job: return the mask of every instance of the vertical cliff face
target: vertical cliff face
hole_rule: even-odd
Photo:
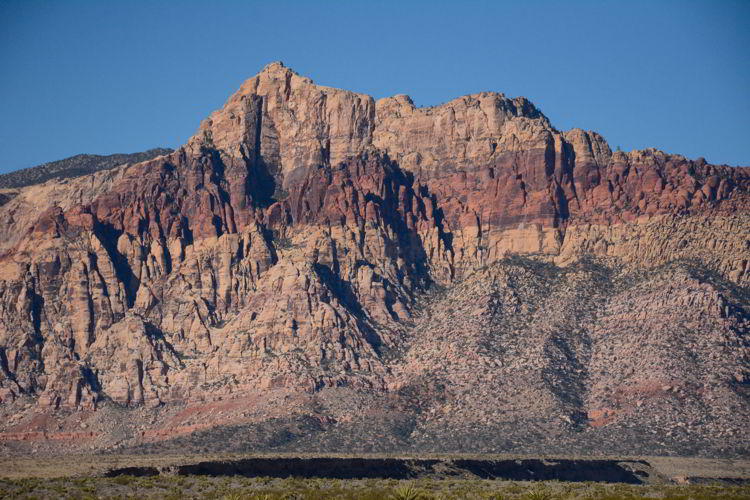
[[[256,202],[261,203],[283,198],[282,194],[303,179],[311,166],[336,165],[364,151],[371,144],[375,121],[375,103],[371,96],[316,85],[308,78],[302,77],[278,62],[266,67],[261,73],[243,83],[240,89],[230,97],[225,106],[203,121],[196,135],[188,141],[187,149],[194,152],[207,143],[247,165],[251,176],[249,188],[256,193]]]
[[[379,331],[379,322],[386,326],[408,317],[411,295],[428,284],[427,261],[417,228],[439,237],[439,227],[431,213],[432,199],[414,192],[411,179],[378,153],[351,158],[335,168],[320,166],[308,170],[298,184],[290,185],[286,200],[264,207],[247,194],[233,205],[233,159],[204,147],[196,157],[182,151],[127,169],[119,182],[86,206],[47,209],[3,262],[13,287],[2,294],[9,302],[7,315],[25,317],[17,342],[35,350],[49,338],[62,346],[60,352],[93,373],[97,381],[78,378],[82,385],[90,382],[113,399],[127,403],[144,401],[144,380],[151,385],[149,396],[156,402],[189,397],[197,380],[239,378],[251,387],[278,384],[313,390],[340,379],[359,385],[359,376],[340,375],[354,370],[365,374],[363,384],[382,387],[384,369],[377,350],[393,346],[387,330]],[[63,389],[30,381],[22,385],[10,378],[17,372],[48,372],[47,368],[19,367],[17,359],[43,357],[24,348],[7,352],[13,362],[6,377],[16,393]],[[46,398],[54,405],[81,402],[56,393]],[[139,332],[138,348],[119,337],[121,332]],[[189,365],[204,365],[207,359],[215,360],[216,372],[193,369]],[[273,352],[273,369],[264,367]],[[238,362],[221,361],[238,355]],[[118,368],[111,360],[123,358]],[[22,279],[14,283],[13,272]]]
[[[529,255],[548,266],[576,266],[583,256],[627,275],[688,259],[723,285],[690,276],[713,300],[686,299],[697,315],[729,307],[711,328],[735,347],[726,352],[707,344],[700,355],[731,367],[720,383],[744,383],[748,375],[744,294],[750,284],[750,174],[747,169],[716,166],[653,150],[614,154],[600,135],[578,129],[560,133],[528,100],[489,92],[466,96],[434,108],[416,108],[406,95],[383,99],[320,86],[276,62],[248,81],[179,150],[139,164],[15,190],[0,206],[0,402],[8,414],[30,397],[41,411],[63,408],[95,409],[111,402],[122,407],[181,405],[248,394],[317,394],[337,388],[395,397],[427,376],[459,387],[471,363],[480,362],[490,377],[462,396],[477,404],[488,384],[507,384],[535,410],[561,413],[578,428],[609,423],[597,412],[616,407],[598,376],[609,331],[631,337],[620,325],[631,323],[636,331],[664,329],[679,308],[670,302],[661,316],[644,304],[637,312],[620,311],[606,289],[592,294],[557,284],[544,295],[522,291],[544,277],[503,272],[478,286],[496,291],[473,312],[474,294],[456,296],[461,318],[443,314],[452,305],[431,306],[428,318],[443,318],[443,324],[429,326],[420,296],[478,280],[476,272],[504,265],[509,255]],[[529,329],[512,323],[528,313],[533,325],[543,320],[533,312],[543,298],[556,323]],[[526,366],[527,393],[501,367],[540,357],[548,360]],[[578,307],[592,310],[584,337],[557,338],[581,319],[569,311]],[[634,392],[675,376],[640,367],[643,377],[632,383]],[[633,288],[623,285],[619,294],[664,296],[659,279]],[[472,361],[473,341],[515,355],[485,352]],[[456,361],[458,369],[434,375],[445,354]],[[624,340],[617,359],[633,358],[637,349]],[[488,408],[513,414],[513,397]],[[747,397],[740,391],[732,402],[747,412]],[[546,350],[529,352],[539,331]],[[481,330],[494,338],[488,345],[470,333]],[[497,316],[500,295],[513,312]],[[528,345],[514,352],[511,331]],[[736,287],[737,294],[728,297],[720,286]],[[681,339],[693,330],[674,332]]]
[[[433,108],[416,108],[407,95],[383,99],[375,103],[367,96],[316,85],[276,62],[243,84],[222,109],[212,114],[188,144],[194,150],[209,141],[241,165],[240,173],[250,172],[248,187],[254,190],[255,204],[265,206],[282,201],[277,213],[286,210],[289,190],[302,182],[309,166],[333,166],[374,149],[383,153],[413,180],[414,187],[439,200],[441,222],[452,237],[451,257],[435,266],[448,268],[447,276],[490,262],[510,251],[560,255],[569,226],[578,241],[581,226],[629,223],[665,215],[735,213],[747,203],[748,172],[651,150],[614,154],[600,135],[578,129],[563,133],[553,128],[546,117],[525,98],[508,99],[502,94],[484,93],[463,97]],[[745,275],[742,260],[722,263],[722,271]],[[598,237],[608,246],[615,246],[606,236]]]

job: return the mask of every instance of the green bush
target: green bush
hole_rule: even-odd
[[[409,484],[408,485],[404,485],[397,488],[394,493],[391,497],[394,500],[418,500],[424,498],[424,494],[420,491],[416,489],[413,485]]]

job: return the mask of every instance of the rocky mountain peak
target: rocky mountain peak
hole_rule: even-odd
[[[504,450],[548,449],[546,435],[571,448],[646,453],[659,447],[637,439],[642,430],[682,428],[659,446],[670,452],[692,446],[743,453],[750,410],[746,381],[750,379],[747,297],[750,280],[750,172],[650,150],[614,153],[599,133],[577,129],[560,133],[530,101],[488,92],[464,96],[438,106],[420,109],[405,95],[382,99],[319,85],[274,62],[242,85],[179,151],[107,171],[20,188],[0,204],[0,434],[1,443],[54,434],[85,413],[94,430],[81,440],[94,447],[138,446],[221,425],[272,426],[291,418],[305,429],[297,444],[355,443],[391,442],[393,448],[441,443],[458,452],[469,441]]]

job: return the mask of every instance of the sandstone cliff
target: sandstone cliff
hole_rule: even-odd
[[[276,62],[248,81],[177,151],[137,164],[18,189],[0,203],[0,398],[5,443],[58,435],[85,416],[102,427],[105,414],[123,424],[121,434],[100,427],[88,437],[96,448],[169,438],[173,428],[189,432],[239,420],[257,422],[288,415],[313,415],[322,422],[352,422],[358,408],[398,408],[399,418],[417,419],[403,447],[443,432],[472,437],[466,422],[499,430],[519,421],[559,434],[589,432],[597,439],[618,426],[641,429],[658,421],[661,431],[681,422],[714,452],[728,449],[727,438],[747,437],[749,361],[747,298],[750,282],[750,171],[648,150],[614,154],[600,135],[582,130],[558,131],[530,101],[490,92],[466,96],[433,108],[416,108],[407,95],[382,99],[317,85]],[[219,420],[213,417],[216,401],[234,401]],[[144,411],[153,413],[150,425],[141,423]],[[532,258],[519,268],[513,256]]]

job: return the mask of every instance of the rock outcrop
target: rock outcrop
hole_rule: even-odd
[[[155,416],[149,434],[128,428],[144,410],[162,416],[224,399],[256,402],[259,409],[218,419],[198,417],[184,428],[195,430],[250,417],[260,422],[292,410],[328,421],[353,418],[345,402],[321,415],[313,402],[339,390],[390,409],[406,403],[406,414],[427,415],[413,428],[413,442],[448,431],[472,435],[456,422],[503,427],[519,418],[556,435],[650,423],[636,416],[644,411],[674,425],[686,418],[711,450],[727,449],[726,436],[736,436],[750,413],[746,381],[750,379],[747,300],[750,284],[750,170],[714,165],[656,151],[612,152],[601,135],[577,129],[560,133],[530,101],[490,92],[466,96],[433,108],[416,108],[407,95],[382,99],[317,85],[276,62],[246,82],[181,149],[143,162],[72,179],[53,180],[0,195],[0,410],[9,417],[3,427],[9,437],[52,430],[30,424],[33,415],[115,412],[127,429],[116,439],[103,428],[98,446],[141,442],[147,435],[169,437]],[[508,264],[510,256],[530,257],[544,272]],[[712,405],[710,428],[697,429],[702,409]],[[421,400],[416,408],[407,404],[417,387]],[[449,300],[435,298],[436,290],[447,290]],[[424,297],[434,297],[425,317]]]

